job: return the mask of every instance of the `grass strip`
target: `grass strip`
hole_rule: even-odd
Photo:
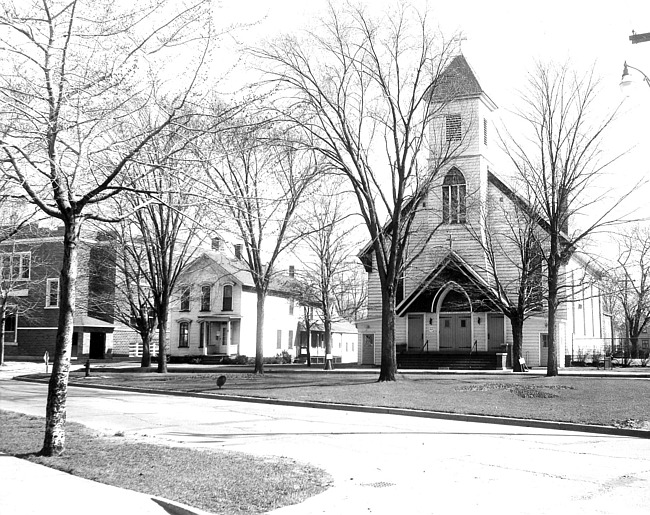
[[[70,373],[70,384],[85,383],[143,388],[161,391],[173,390],[193,393],[238,395],[294,401],[307,401],[439,411],[452,413],[496,416],[642,429],[650,429],[650,378],[637,378],[518,375],[479,375],[398,374],[398,381],[391,383],[377,383],[377,373],[329,373],[319,370],[296,373],[289,368],[278,371],[274,370],[261,375],[229,370],[208,372],[173,372],[163,375],[134,367],[126,370],[94,370],[88,379],[78,372]],[[220,390],[216,384],[216,377],[224,374],[228,380]],[[34,377],[48,377],[43,374]]]
[[[81,477],[95,481],[173,500],[217,514],[250,513],[261,513],[300,502],[325,490],[331,482],[331,477],[323,470],[285,458],[268,457],[262,458],[238,452],[173,447],[131,440],[118,435],[110,436],[102,435],[76,423],[66,423],[66,452],[61,457],[42,457],[35,454],[42,446],[45,419],[7,411],[0,410],[0,452],[16,456]]]

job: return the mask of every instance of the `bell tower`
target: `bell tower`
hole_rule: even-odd
[[[454,57],[435,82],[430,97],[432,118],[430,126],[430,169],[436,176],[429,195],[430,211],[430,224],[439,234],[432,238],[436,254],[442,253],[443,242],[453,240],[453,249],[469,262],[483,267],[485,263],[479,242],[468,234],[468,229],[480,234],[484,232],[481,213],[487,202],[488,180],[488,171],[491,167],[490,153],[494,144],[492,124],[493,113],[498,108],[483,89],[465,57],[461,54]]]

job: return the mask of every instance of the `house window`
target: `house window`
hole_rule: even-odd
[[[232,311],[232,285],[225,285],[223,289],[223,306],[222,310],[225,311]]]
[[[548,334],[546,333],[540,333],[540,339],[542,348],[548,348]]]
[[[294,299],[292,298],[290,299],[289,300],[289,315],[293,315],[294,313]]]
[[[488,123],[486,118],[484,118],[483,121],[483,140],[484,146],[487,146],[488,144]]]
[[[15,313],[11,313],[7,312],[5,316],[4,325],[4,333],[5,343],[16,343],[16,337],[17,317]]]
[[[208,285],[203,285],[201,288],[201,311],[210,311],[211,302],[210,301],[211,291],[211,287]]]
[[[351,351],[354,352],[355,348],[355,342],[353,341],[351,341]]]
[[[46,282],[46,293],[45,306],[49,308],[59,307],[59,278],[49,278]]]
[[[191,290],[189,284],[181,287],[180,310],[183,311],[190,311],[190,294]]]
[[[282,347],[282,332],[281,330],[277,330],[277,349],[281,349]]]
[[[179,327],[179,348],[185,348],[189,347],[189,322],[180,322]]]
[[[293,347],[294,331],[292,330],[289,331],[289,336],[288,347],[289,349],[293,349]]]
[[[456,168],[452,168],[445,177],[442,186],[443,208],[443,223],[452,224],[466,222],[466,186],[465,179],[461,172]]]
[[[447,142],[460,141],[461,139],[461,114],[450,114],[446,116],[445,120],[446,130],[446,138]]]
[[[646,339],[642,339],[642,348],[648,350],[646,349],[650,349],[650,340]]]
[[[21,252],[19,253],[7,254],[3,255],[0,264],[1,271],[0,274],[2,278],[14,280],[30,280],[31,252]]]

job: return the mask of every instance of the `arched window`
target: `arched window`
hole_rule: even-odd
[[[223,305],[222,310],[225,311],[232,311],[232,285],[225,285],[223,289]]]
[[[443,214],[443,223],[453,224],[466,222],[466,185],[464,175],[456,168],[452,168],[445,177],[442,186]]]

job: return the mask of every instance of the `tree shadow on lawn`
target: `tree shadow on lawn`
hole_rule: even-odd
[[[292,382],[291,384],[275,384],[271,383],[251,384],[242,384],[236,383],[232,384],[228,387],[225,386],[220,389],[215,386],[205,388],[185,390],[190,393],[222,393],[226,394],[230,392],[247,391],[272,390],[288,390],[306,388],[323,388],[359,386],[374,384],[380,384],[375,380],[366,380],[362,381],[349,381],[334,383],[326,383],[311,381]]]

